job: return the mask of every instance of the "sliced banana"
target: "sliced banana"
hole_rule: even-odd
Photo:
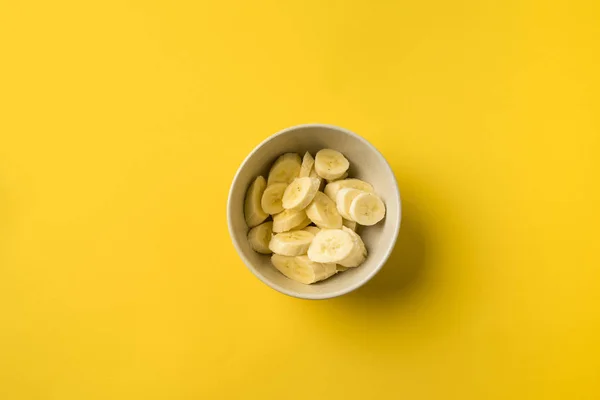
[[[308,227],[312,222],[307,216],[301,223],[296,226],[295,226],[290,230],[302,230]]]
[[[372,193],[361,193],[353,199],[350,208],[350,215],[354,221],[361,225],[370,226],[376,224],[384,218],[386,209],[382,200],[376,195]]]
[[[315,235],[320,232],[321,229],[317,227],[313,226],[307,226],[303,228],[305,229],[304,230],[314,234]]]
[[[350,229],[342,226],[342,230],[347,233],[352,237],[353,245],[353,249],[351,253],[344,259],[337,263],[344,267],[351,268],[357,267],[362,264],[365,260],[367,255],[367,251],[363,241],[360,236]]]
[[[314,167],[317,173],[324,179],[332,180],[340,177],[349,169],[349,161],[345,158],[343,154],[335,150],[329,149],[322,149],[316,154]]]
[[[308,206],[311,203],[319,189],[320,182],[317,178],[303,177],[294,179],[286,188],[282,199],[283,208],[294,210],[302,210]]]
[[[284,210],[282,203],[283,194],[288,185],[285,183],[272,183],[266,187],[261,200],[261,204],[263,211],[269,214],[274,215],[279,213]]]
[[[335,182],[336,181],[346,179],[348,177],[348,173],[347,172],[343,174],[343,175],[338,178],[330,180],[327,180],[327,183]]]
[[[348,233],[352,238],[356,245],[357,243],[359,247],[365,258],[367,255],[367,250],[365,245],[360,235],[353,231],[349,228],[345,227],[342,227],[342,230]]]
[[[268,177],[268,184],[280,182],[288,184],[299,175],[301,164],[300,156],[295,153],[285,153],[277,159],[271,168]]]
[[[343,188],[351,188],[373,193],[374,191],[373,186],[368,183],[358,179],[344,179],[336,181],[327,184],[324,190],[324,193],[333,200],[336,201],[336,196],[338,191]]]
[[[271,257],[272,263],[282,274],[291,279],[304,284],[309,284],[323,280],[337,273],[336,264],[332,263],[319,263],[311,261],[307,256],[300,256],[292,257],[275,254]]]
[[[323,229],[315,236],[308,250],[308,256],[310,260],[323,263],[337,263],[340,261],[346,260],[353,252],[355,248],[355,243],[352,237],[349,233],[341,229]]]
[[[248,240],[252,248],[257,252],[263,254],[271,254],[272,252],[269,248],[269,244],[272,237],[272,230],[273,222],[269,221],[256,226],[249,231],[248,236]]]
[[[302,230],[295,230],[293,231],[279,233],[273,236],[269,244],[269,249],[276,254],[288,256],[296,256],[306,254],[311,243],[315,237],[312,233]]]
[[[342,223],[344,227],[346,227],[350,229],[355,232],[356,232],[357,228],[357,223],[354,221],[346,219],[343,219]]]
[[[311,204],[305,209],[306,215],[310,218],[312,222],[320,228],[337,229],[342,228],[342,218],[338,211],[334,202],[321,192],[317,192]]]
[[[299,173],[299,177],[309,177],[314,165],[315,160],[309,152],[306,152],[303,157],[300,171]]]
[[[273,216],[273,232],[277,233],[289,231],[299,226],[304,223],[307,219],[307,213],[303,210],[299,211],[293,210],[285,210],[278,214]],[[311,223],[309,222],[304,227]]]
[[[250,186],[247,191],[245,199],[244,212],[246,222],[249,228],[256,226],[263,222],[269,215],[262,209],[261,203],[261,199],[266,186],[266,182],[263,176],[258,176]]]
[[[326,181],[317,174],[314,168],[311,171],[309,176],[312,178],[318,179],[319,181],[319,191],[323,191],[325,187],[326,183]]]
[[[287,153],[280,156],[271,167],[267,182],[261,175],[254,180],[247,191],[244,206],[245,219],[249,227],[248,240],[251,247],[257,252],[263,254],[273,253],[272,263],[280,272],[289,278],[305,284],[311,284],[360,265],[366,260],[367,254],[366,246],[356,231],[362,225],[374,225],[385,217],[385,204],[374,192],[373,185],[358,179],[348,179],[349,161],[339,152],[329,149],[322,149],[314,157],[307,151],[301,159],[297,153]],[[270,214],[274,216],[272,222],[264,222]],[[313,222],[316,226],[309,226]]]
[[[337,192],[336,197],[336,206],[338,211],[342,217],[348,220],[353,220],[349,213],[352,200],[360,194],[365,192],[361,191],[357,189],[349,188],[342,188]]]

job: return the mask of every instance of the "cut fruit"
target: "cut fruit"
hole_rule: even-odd
[[[301,223],[296,226],[295,226],[290,230],[303,230],[309,226],[312,222],[307,216]]]
[[[315,236],[311,233],[303,230],[295,230],[289,232],[279,233],[273,236],[269,244],[269,248],[273,253],[288,256],[296,256],[306,254],[311,243]]]
[[[311,171],[309,176],[312,178],[318,179],[319,181],[319,191],[323,191],[325,187],[326,183],[326,181],[317,174],[314,168]]]
[[[320,232],[321,229],[317,227],[313,226],[306,226],[303,230],[307,231],[314,234],[315,235]]]
[[[345,158],[343,154],[335,150],[329,149],[323,149],[318,152],[315,157],[315,169],[319,176],[325,179],[331,180],[339,178],[349,169],[349,161]]]
[[[279,213],[284,210],[282,203],[283,194],[288,185],[285,183],[274,183],[267,186],[262,196],[261,204],[263,211],[269,214],[274,215]]]
[[[271,260],[276,269],[288,278],[304,284],[315,283],[336,274],[359,266],[365,262],[368,253],[364,242],[356,232],[360,225],[373,225],[385,218],[386,208],[381,198],[374,194],[373,185],[358,179],[348,179],[350,162],[342,153],[331,149],[321,149],[314,157],[307,151],[302,157],[295,153],[286,153],[278,157],[271,167],[267,180],[261,176],[257,177],[248,188],[244,202],[244,215],[249,228],[247,238],[251,248],[259,254],[273,254]],[[271,214],[274,221],[264,222]]]
[[[352,219],[361,225],[370,226],[376,224],[384,218],[385,214],[385,206],[382,200],[376,195],[372,193],[361,193],[353,199],[350,208],[350,215]]]
[[[316,225],[320,228],[337,229],[342,228],[342,218],[338,211],[334,202],[321,192],[317,192],[312,202],[305,210],[307,215],[311,220]]]
[[[299,175],[301,164],[300,156],[295,153],[285,153],[276,160],[271,169],[268,176],[268,184],[270,185],[274,183],[280,182],[288,184]]]
[[[262,196],[266,186],[266,182],[263,176],[258,176],[250,186],[247,191],[245,199],[244,212],[246,222],[249,228],[256,226],[263,222],[269,215],[262,209],[261,202]]]
[[[343,175],[338,178],[330,180],[327,180],[327,183],[335,182],[336,181],[346,179],[348,177],[348,173],[347,172],[343,174]]]
[[[302,210],[310,204],[318,191],[320,183],[317,178],[303,177],[294,179],[287,187],[283,195],[282,202],[283,208],[293,210]]]
[[[319,263],[311,261],[307,256],[301,256],[291,257],[274,254],[271,258],[272,263],[278,271],[279,271],[288,278],[304,284],[309,284],[323,280],[335,274],[337,270],[335,263]]]
[[[253,250],[259,253],[264,254],[271,254],[272,252],[269,248],[269,244],[272,237],[272,230],[273,222],[269,221],[261,224],[251,229],[248,234],[248,240]]]
[[[349,233],[340,229],[323,229],[313,239],[308,250],[308,256],[312,261],[326,263],[337,263],[344,260],[351,255],[355,248],[355,244],[352,237]]]
[[[273,217],[273,232],[277,233],[289,231],[297,227],[302,224],[307,220],[307,216],[304,210],[299,211],[291,210],[286,210],[274,216]],[[306,226],[311,222],[308,222]]]
[[[315,160],[309,152],[306,152],[303,157],[301,168],[299,173],[299,177],[309,177],[314,165]]]
[[[342,217],[348,220],[353,220],[349,213],[352,200],[360,194],[365,192],[361,191],[357,189],[349,188],[342,188],[337,192],[336,197],[336,206],[338,211]]]
[[[366,192],[374,192],[373,186],[368,183],[361,180],[351,178],[353,179],[348,179],[338,180],[327,184],[324,190],[324,193],[333,200],[336,201],[336,196],[338,191],[343,188],[351,188],[360,190]]]
[[[360,266],[365,260],[367,255],[367,251],[363,241],[360,236],[350,229],[343,226],[342,230],[350,235],[352,239],[353,243],[353,249],[351,253],[344,259],[337,263],[348,268],[352,268]]]

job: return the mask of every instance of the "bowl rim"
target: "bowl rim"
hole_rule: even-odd
[[[230,238],[238,255],[246,266],[252,273],[256,277],[269,287],[279,292],[289,296],[301,299],[314,300],[320,300],[338,297],[351,292],[361,287],[369,281],[381,270],[388,260],[396,244],[399,234],[402,217],[402,202],[400,190],[394,173],[388,161],[379,150],[366,139],[359,135],[347,129],[335,125],[318,123],[308,123],[291,126],[281,130],[276,133],[269,136],[261,142],[247,155],[238,168],[230,186],[227,202],[227,219]],[[334,292],[322,294],[317,293],[311,294],[302,294],[287,289],[268,280],[258,273],[253,265],[241,250],[240,246],[235,237],[232,222],[231,210],[232,204],[232,193],[241,172],[247,163],[259,149],[275,138],[293,131],[307,128],[325,128],[340,131],[357,139],[372,150],[376,155],[382,159],[393,179],[398,198],[398,214],[397,221],[392,240],[379,264],[371,273],[361,280]]]

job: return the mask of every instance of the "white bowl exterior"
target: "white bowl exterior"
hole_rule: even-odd
[[[336,297],[352,291],[365,283],[379,271],[391,253],[397,238],[401,219],[401,203],[399,189],[392,169],[378,150],[363,138],[347,130],[335,126],[319,124],[307,124],[288,128],[268,138],[254,149],[241,165],[233,181],[229,194],[227,214],[230,234],[234,245],[243,261],[256,276],[272,288],[291,296],[308,299],[322,299]],[[295,152],[302,155],[308,150],[314,156],[317,151],[324,148],[330,148],[342,152],[350,162],[349,177],[361,179],[373,185],[376,193],[381,197],[386,206],[386,217],[378,224],[368,227],[360,227],[359,232],[367,248],[369,254],[366,260],[360,267],[347,270],[321,282],[310,285],[306,285],[290,280],[275,269],[270,262],[270,256],[262,255],[253,251],[247,240],[248,229],[244,219],[243,206],[246,189],[257,175],[263,175],[266,179],[270,167],[278,156],[287,152]]]

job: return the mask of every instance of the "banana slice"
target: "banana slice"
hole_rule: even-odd
[[[322,179],[316,172],[314,168],[311,171],[309,176],[312,178],[314,178],[319,180],[319,191],[323,191],[325,187],[326,183],[326,180]]]
[[[383,219],[385,215],[385,206],[382,200],[376,195],[372,193],[361,193],[353,199],[349,211],[349,213],[353,220],[362,225],[370,226],[375,224]]]
[[[268,177],[268,184],[280,182],[288,184],[299,175],[301,164],[300,156],[295,153],[285,153],[277,159],[271,168]]]
[[[289,231],[297,227],[305,222],[307,218],[307,215],[304,210],[300,211],[290,210],[286,210],[274,216],[273,217],[273,232],[277,233]]]
[[[348,228],[355,232],[356,232],[357,228],[357,223],[354,221],[346,219],[343,219],[342,222],[343,226]]]
[[[338,229],[342,227],[342,218],[338,211],[334,202],[321,192],[317,192],[312,202],[305,210],[307,215],[319,228]]]
[[[313,226],[306,226],[303,230],[307,231],[314,234],[315,235],[320,232],[321,229],[317,227]]]
[[[318,179],[307,177],[295,178],[286,188],[282,200],[283,209],[302,210],[310,204],[318,191],[320,183]]]
[[[365,192],[373,193],[374,191],[373,186],[368,183],[358,179],[343,179],[327,184],[324,190],[324,193],[333,200],[336,201],[336,196],[338,191],[343,188],[351,188],[361,190]]]
[[[307,216],[301,223],[293,227],[291,230],[303,230],[309,226],[312,222]]]
[[[322,149],[316,154],[314,167],[317,173],[324,179],[332,180],[340,177],[349,169],[349,161],[340,152],[330,149]]]
[[[303,158],[299,174],[299,177],[309,177],[314,165],[315,160],[309,152],[306,152],[303,157]]]
[[[296,256],[306,254],[311,243],[315,237],[312,233],[302,230],[295,230],[289,232],[279,233],[273,236],[269,244],[269,249],[276,254],[288,256]]]
[[[346,179],[348,177],[348,173],[346,171],[343,175],[338,178],[330,180],[327,180],[327,183],[331,183],[336,181]]]
[[[353,220],[349,213],[350,207],[352,203],[352,200],[360,194],[365,192],[361,191],[357,189],[347,188],[342,188],[337,192],[336,197],[336,206],[338,211],[342,217],[348,220]]]
[[[358,234],[346,227],[342,227],[342,230],[350,235],[352,239],[353,243],[353,249],[349,256],[342,260],[338,262],[341,266],[349,268],[357,267],[363,263],[367,255],[367,251],[363,241]]]
[[[342,227],[342,230],[350,235],[355,243],[359,246],[360,251],[364,256],[366,258],[368,253],[365,245],[362,239],[359,234],[349,228],[345,227]]]
[[[304,284],[309,284],[323,280],[333,275],[337,272],[336,265],[333,263],[317,263],[312,261],[306,256],[291,257],[274,254],[271,258],[272,263],[282,274],[291,279]]]
[[[345,260],[351,255],[352,255],[356,245],[351,235],[347,232],[341,229],[323,229],[315,236],[310,245],[308,251],[308,255],[309,259],[315,262],[330,263],[337,263]]]
[[[263,222],[269,215],[262,209],[261,203],[261,199],[266,186],[266,182],[263,176],[258,176],[250,186],[246,194],[244,208],[244,213],[246,222],[249,228],[256,226]]]
[[[284,191],[287,187],[287,183],[274,183],[267,186],[262,196],[261,201],[261,206],[264,211],[269,214],[274,215],[279,213],[284,210],[282,203],[282,199]]]
[[[271,254],[272,252],[269,248],[269,244],[272,237],[272,230],[273,222],[269,221],[261,224],[251,229],[248,234],[248,240],[252,248],[257,252],[263,254]]]

